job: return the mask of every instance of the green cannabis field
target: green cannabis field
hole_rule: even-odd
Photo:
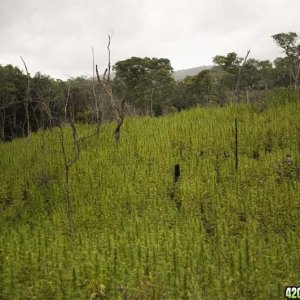
[[[80,156],[70,169],[70,193],[73,205],[72,217],[74,232],[70,235],[68,225],[63,157],[60,145],[60,132],[57,128],[36,132],[29,137],[0,144],[0,299],[277,299],[284,298],[284,286],[300,284],[300,97],[292,93],[277,91],[262,101],[251,104],[229,105],[225,107],[201,107],[159,118],[139,117],[125,119],[119,143],[115,143],[113,136],[114,123],[103,125],[98,135],[82,142]],[[72,156],[72,130],[64,128],[68,155]],[[235,117],[238,125],[238,171],[235,159]],[[81,136],[93,131],[92,125],[76,125]],[[180,179],[174,183],[174,164],[180,164],[181,172]]]

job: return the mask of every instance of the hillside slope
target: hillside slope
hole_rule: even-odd
[[[200,67],[196,67],[187,69],[178,70],[174,71],[173,75],[176,80],[179,81],[183,80],[185,77],[190,76],[194,76],[198,74],[199,73],[204,70],[210,69],[214,66],[198,66]]]
[[[104,125],[99,136],[85,141],[78,161],[71,167],[70,188],[73,205],[74,237],[70,237],[68,233],[65,193],[65,182],[59,130],[55,129],[34,134],[29,138],[0,145],[0,299],[216,299],[278,299],[283,297],[284,286],[296,284],[300,277],[300,218],[300,140],[299,97],[289,93],[276,92],[268,101],[251,105],[234,105],[221,108],[215,107],[199,108],[160,118],[128,118],[122,128],[120,143],[116,145],[113,139],[113,124]],[[235,171],[235,156],[234,121],[236,117],[239,125],[239,170]],[[173,184],[173,170],[176,163],[180,164],[182,172],[179,182]],[[72,144],[69,130],[65,129],[68,154],[71,155]],[[77,128],[82,135],[90,131],[92,127],[82,125]]]

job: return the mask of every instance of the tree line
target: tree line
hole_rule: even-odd
[[[115,78],[111,78],[110,67],[100,76],[97,69],[98,81],[94,73],[92,78],[79,77],[72,78],[67,81],[57,80],[40,73],[30,76],[25,63],[26,75],[18,68],[11,65],[0,66],[0,139],[4,141],[11,140],[17,137],[27,136],[31,131],[56,126],[68,121],[76,122],[95,123],[101,117],[101,122],[115,119],[120,128],[125,115],[143,115],[158,116],[168,113],[182,110],[198,105],[223,105],[235,101],[254,101],[263,97],[265,93],[271,89],[281,87],[289,87],[295,91],[299,91],[300,55],[300,46],[297,33],[292,32],[276,34],[272,36],[273,40],[283,51],[283,56],[277,58],[273,61],[248,58],[249,53],[243,58],[234,52],[213,57],[214,66],[210,69],[202,71],[194,76],[187,76],[183,81],[176,81],[173,76],[173,69],[170,62],[167,58],[132,57],[122,61],[118,61],[112,68],[115,73]],[[94,103],[99,103],[99,107],[95,110]],[[115,137],[119,134],[116,128]],[[69,113],[67,117],[66,106]]]

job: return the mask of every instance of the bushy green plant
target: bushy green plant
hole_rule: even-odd
[[[116,146],[113,137],[114,123],[108,123],[102,129],[100,135],[82,144],[81,156],[70,171],[70,186],[74,208],[74,238],[70,239],[67,230],[63,162],[59,142],[59,130],[55,128],[44,132],[44,154],[41,149],[42,132],[33,133],[30,139],[17,139],[9,143],[0,143],[0,298],[7,299],[228,299],[278,299],[283,297],[284,286],[296,283],[300,276],[299,263],[300,224],[299,139],[300,120],[298,116],[300,101],[284,101],[279,97],[291,97],[283,93],[269,96],[274,100],[267,103],[268,110],[258,111],[250,104],[198,108],[158,118],[134,117],[125,120],[121,139]],[[235,170],[234,118],[238,119],[239,139],[239,170]],[[72,155],[71,130],[64,128],[67,154]],[[94,129],[88,125],[78,125],[79,135],[85,135]],[[173,175],[175,163],[181,166],[180,179],[174,184]]]

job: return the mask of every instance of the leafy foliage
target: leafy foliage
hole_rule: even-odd
[[[140,109],[144,113],[159,115],[162,114],[162,109],[165,104],[172,93],[172,89],[175,85],[175,81],[172,77],[173,68],[172,68],[169,60],[164,58],[152,58],[144,57],[146,58],[132,57],[132,58],[122,61],[117,62],[114,67],[116,74],[116,80],[120,80],[123,81],[127,88],[126,98],[125,98],[128,103],[133,104]],[[152,111],[154,107],[154,113]]]

